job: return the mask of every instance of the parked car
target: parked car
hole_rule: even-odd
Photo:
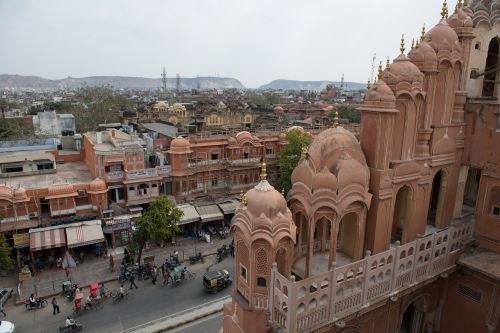
[[[7,300],[7,299],[11,297],[13,290],[12,288],[0,288],[0,304],[3,306]]]
[[[0,333],[12,333],[16,332],[15,325],[9,321],[1,320],[0,323]]]

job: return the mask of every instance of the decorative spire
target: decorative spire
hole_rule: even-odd
[[[428,41],[431,42],[432,40],[432,36],[429,32],[428,37]]]
[[[456,4],[456,6],[455,10],[456,10],[463,7],[463,5],[462,0],[458,0]]]
[[[390,65],[390,60],[389,56],[387,56],[386,63],[386,69],[389,69]]]
[[[404,54],[405,50],[405,45],[404,34],[402,34],[400,48],[401,54]]]
[[[240,201],[242,202],[243,201],[244,193],[242,189],[240,192]]]
[[[412,39],[411,48],[412,50],[415,46],[415,41],[416,40]]]
[[[425,38],[425,24],[423,24],[421,32],[420,41],[423,41]]]
[[[382,65],[382,61],[379,62],[378,71],[378,79],[379,81],[382,77],[383,72]]]
[[[335,112],[334,125],[333,123],[335,129],[336,128],[339,126],[339,115],[338,110],[337,108]]]
[[[446,19],[448,16],[448,12],[447,1],[445,0],[443,2],[442,9],[441,13],[442,19]]]
[[[242,201],[241,201],[244,206],[247,206],[247,199],[246,194],[243,194]]]
[[[267,170],[265,161],[263,161],[261,169],[261,175],[260,177],[262,181],[267,180]]]
[[[301,156],[303,159],[307,159],[308,158],[307,147],[303,146],[301,149]]]
[[[284,186],[281,191],[281,193],[284,197],[285,195],[285,191]]]
[[[371,83],[370,78],[368,78],[367,85],[367,90],[370,90],[371,88]]]
[[[417,38],[416,41],[415,47],[418,48],[419,48],[420,42],[419,38]]]

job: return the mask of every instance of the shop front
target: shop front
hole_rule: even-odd
[[[183,212],[183,216],[181,218],[178,222],[184,236],[189,237],[196,237],[198,233],[200,228],[199,224],[200,220],[200,216],[194,206],[190,204],[183,204],[176,207]]]
[[[101,220],[94,220],[92,221],[88,221],[66,225],[67,246],[73,257],[78,257],[80,264],[85,260],[85,256],[92,255],[101,256],[105,250],[105,239],[101,225]]]
[[[112,249],[120,246],[124,246],[130,243],[132,233],[131,220],[131,216],[123,217],[119,217],[119,216],[105,222],[105,226],[103,227],[103,231],[106,236],[106,239],[111,243]]]
[[[65,248],[67,244],[66,236],[64,226],[54,226],[52,227],[38,228],[29,230],[29,247],[34,267],[31,269],[38,272],[47,266],[59,265],[62,261],[65,253]]]

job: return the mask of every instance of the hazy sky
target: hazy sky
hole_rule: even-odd
[[[401,33],[405,34],[408,48],[412,38],[418,36],[423,23],[432,28],[439,20],[442,1],[438,0],[224,0],[12,0],[0,0],[0,73],[43,76],[50,79],[99,75],[159,77],[164,65],[170,78],[178,73],[183,77],[189,77],[214,75],[238,78],[246,87],[256,87],[275,79],[318,80],[339,80],[343,72],[347,81],[365,82],[371,73],[371,59],[374,53],[385,62],[387,56],[394,58],[398,55]],[[451,13],[456,1],[448,3]]]

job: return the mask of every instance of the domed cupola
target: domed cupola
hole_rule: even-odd
[[[409,58],[405,55],[404,36],[401,37],[401,47],[400,49],[401,53],[383,72],[381,78],[394,92],[400,89],[404,89],[410,91],[414,89],[412,88],[422,89],[423,83],[423,74],[416,65],[411,62]]]
[[[178,136],[178,137],[171,141],[169,154],[170,153],[187,153],[191,152],[190,148],[190,144],[189,141],[181,136]]]
[[[432,72],[437,70],[437,66],[438,62],[436,53],[432,47],[425,41],[425,25],[422,29],[422,34],[419,42],[417,39],[417,44],[411,50],[409,54],[410,60],[423,72]]]
[[[97,179],[92,180],[89,185],[89,190],[88,192],[92,194],[98,194],[107,192],[107,188],[106,184],[104,180],[100,178],[95,178]]]
[[[369,89],[365,95],[364,100],[364,105],[369,106],[379,108],[395,109],[395,103],[396,99],[394,94],[392,90],[384,81],[380,79],[375,83]]]
[[[369,177],[368,170],[360,163],[354,159],[347,153],[343,153],[340,157],[334,169],[338,179],[338,184],[339,188],[345,188],[352,184],[360,184],[363,188],[367,188],[369,184]]]
[[[455,30],[455,31],[460,32],[465,28],[472,28],[473,24],[473,22],[471,18],[466,11],[465,12],[461,3],[457,3],[457,6],[454,12],[447,20],[448,25]]]
[[[338,187],[338,180],[336,176],[327,169],[325,167],[323,170],[318,173],[314,175],[312,183],[312,190],[315,192],[319,190],[323,190],[336,191]]]

